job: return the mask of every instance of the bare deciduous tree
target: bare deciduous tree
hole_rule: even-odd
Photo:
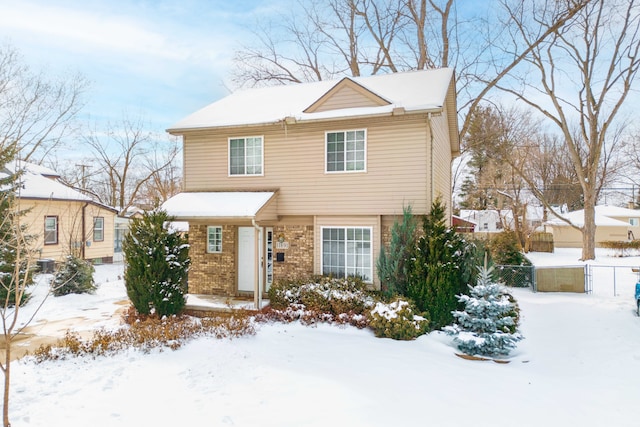
[[[531,0],[496,0],[486,3],[480,8],[467,2],[448,0],[300,0],[287,13],[260,27],[256,33],[254,43],[236,52],[233,80],[237,86],[248,86],[295,83],[328,79],[345,73],[352,76],[452,66],[456,71],[461,140],[469,129],[471,113],[497,84],[507,76],[545,40],[570,22],[589,0],[541,0],[534,3],[545,5],[551,22],[540,22],[535,28],[535,35],[523,42],[519,37],[509,37],[510,11],[531,3]],[[454,172],[454,184],[461,171],[457,168]]]
[[[16,146],[18,150],[17,156],[23,160],[39,163],[67,136],[74,130],[74,119],[83,105],[82,95],[87,87],[87,80],[78,74],[56,79],[44,72],[34,72],[24,63],[17,50],[8,45],[0,45],[0,147]]]
[[[92,167],[82,179],[88,183],[88,188],[104,204],[123,210],[139,202],[144,188],[156,188],[161,192],[153,196],[151,201],[147,200],[141,202],[152,204],[157,200],[164,201],[165,194],[170,194],[172,183],[163,182],[164,179],[176,179],[175,161],[179,147],[174,140],[159,140],[162,138],[144,130],[142,119],[134,120],[125,117],[118,125],[109,124],[105,132],[94,131],[84,137],[84,141],[91,149],[95,158],[86,162]],[[155,182],[155,187],[150,186]]]
[[[518,36],[532,46],[531,53],[527,60],[532,72],[536,71],[539,79],[534,83],[527,79],[520,80],[521,87],[517,88],[501,86],[503,89],[542,114],[558,130],[566,145],[584,197],[584,225],[573,224],[562,217],[568,224],[581,231],[583,237],[582,260],[595,259],[595,208],[602,185],[602,172],[613,157],[603,153],[611,152],[612,134],[616,124],[616,118],[628,97],[640,65],[640,8],[635,0],[624,0],[613,2],[601,0],[591,0],[573,19],[571,25],[554,31],[551,37],[545,43],[536,45],[537,33],[531,32],[532,20],[536,29],[541,21],[551,28],[554,16],[547,9],[531,8],[508,8]]]

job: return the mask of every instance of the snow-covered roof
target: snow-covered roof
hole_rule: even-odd
[[[110,207],[94,201],[91,197],[60,182],[56,178],[60,176],[56,171],[46,167],[27,162],[18,161],[7,163],[5,171],[0,171],[0,177],[5,177],[17,170],[24,171],[20,177],[20,186],[18,190],[18,197],[26,199],[60,200],[67,201],[84,201],[98,205],[110,210],[116,210]]]
[[[607,216],[612,217],[640,217],[640,210],[630,209],[621,207],[605,205],[600,205],[595,207],[596,213]]]
[[[254,218],[258,213],[272,198],[276,192],[255,192],[245,191],[243,192],[191,192],[179,193],[163,203],[162,207],[170,215],[178,219],[211,218]]]
[[[595,218],[595,222],[596,226],[613,226],[628,227],[629,223],[619,220],[610,217],[602,214],[596,209]],[[570,221],[576,226],[581,227],[584,225],[584,210],[578,210],[561,215]],[[555,217],[547,221],[546,224],[554,226],[569,226],[567,223]]]
[[[20,180],[19,197],[24,198],[50,199],[61,200],[70,200],[91,201],[90,197],[63,184],[55,179],[49,178],[43,175],[54,177],[59,176],[56,172],[48,168],[30,163],[21,161],[19,162],[10,162],[6,165],[6,169],[11,172],[18,170],[23,170]],[[0,171],[0,176],[8,176],[8,171]]]
[[[317,120],[341,117],[352,117],[391,113],[395,108],[403,108],[407,112],[439,109],[443,107],[449,86],[453,78],[453,70],[449,68],[348,78],[354,82],[381,98],[388,101],[388,105],[342,109],[305,113],[304,111],[344,79],[327,81],[250,89],[236,92],[195,112],[172,126],[169,132],[201,128],[266,124],[280,122],[287,118],[293,118],[297,121]]]

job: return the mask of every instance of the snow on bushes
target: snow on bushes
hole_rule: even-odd
[[[346,323],[362,328],[367,325],[366,312],[374,306],[376,301],[366,289],[366,285],[358,278],[350,277],[341,279],[321,276],[317,276],[310,280],[291,283],[284,281],[274,283],[268,291],[270,306],[261,314],[271,320],[289,321],[300,320],[304,323],[310,324],[318,322],[327,322]]]
[[[460,351],[469,355],[494,356],[507,356],[516,345],[523,338],[517,331],[519,319],[519,309],[517,303],[504,286],[500,284],[492,282],[491,275],[493,268],[479,268],[478,283],[474,286],[470,286],[470,295],[458,295],[459,301],[465,305],[465,310],[452,312],[458,322],[444,329],[449,334],[455,336],[454,342]]]
[[[414,304],[402,298],[397,298],[389,303],[378,302],[374,308],[369,314],[369,327],[373,330],[376,337],[386,338],[390,338],[398,340],[412,340],[428,332],[429,323],[427,319],[416,314],[416,309]]]

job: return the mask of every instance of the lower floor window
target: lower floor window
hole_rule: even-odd
[[[330,274],[336,277],[358,276],[367,282],[372,282],[372,269],[371,228],[361,227],[334,227],[330,228],[322,228],[322,273],[326,275]]]
[[[44,245],[58,244],[58,216],[46,216],[44,222]]]
[[[207,253],[218,253],[222,252],[222,226],[207,226]]]

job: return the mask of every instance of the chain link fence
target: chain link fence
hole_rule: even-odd
[[[509,287],[527,288],[528,287],[535,291],[535,266],[498,265],[495,265],[494,270],[494,279]]]

